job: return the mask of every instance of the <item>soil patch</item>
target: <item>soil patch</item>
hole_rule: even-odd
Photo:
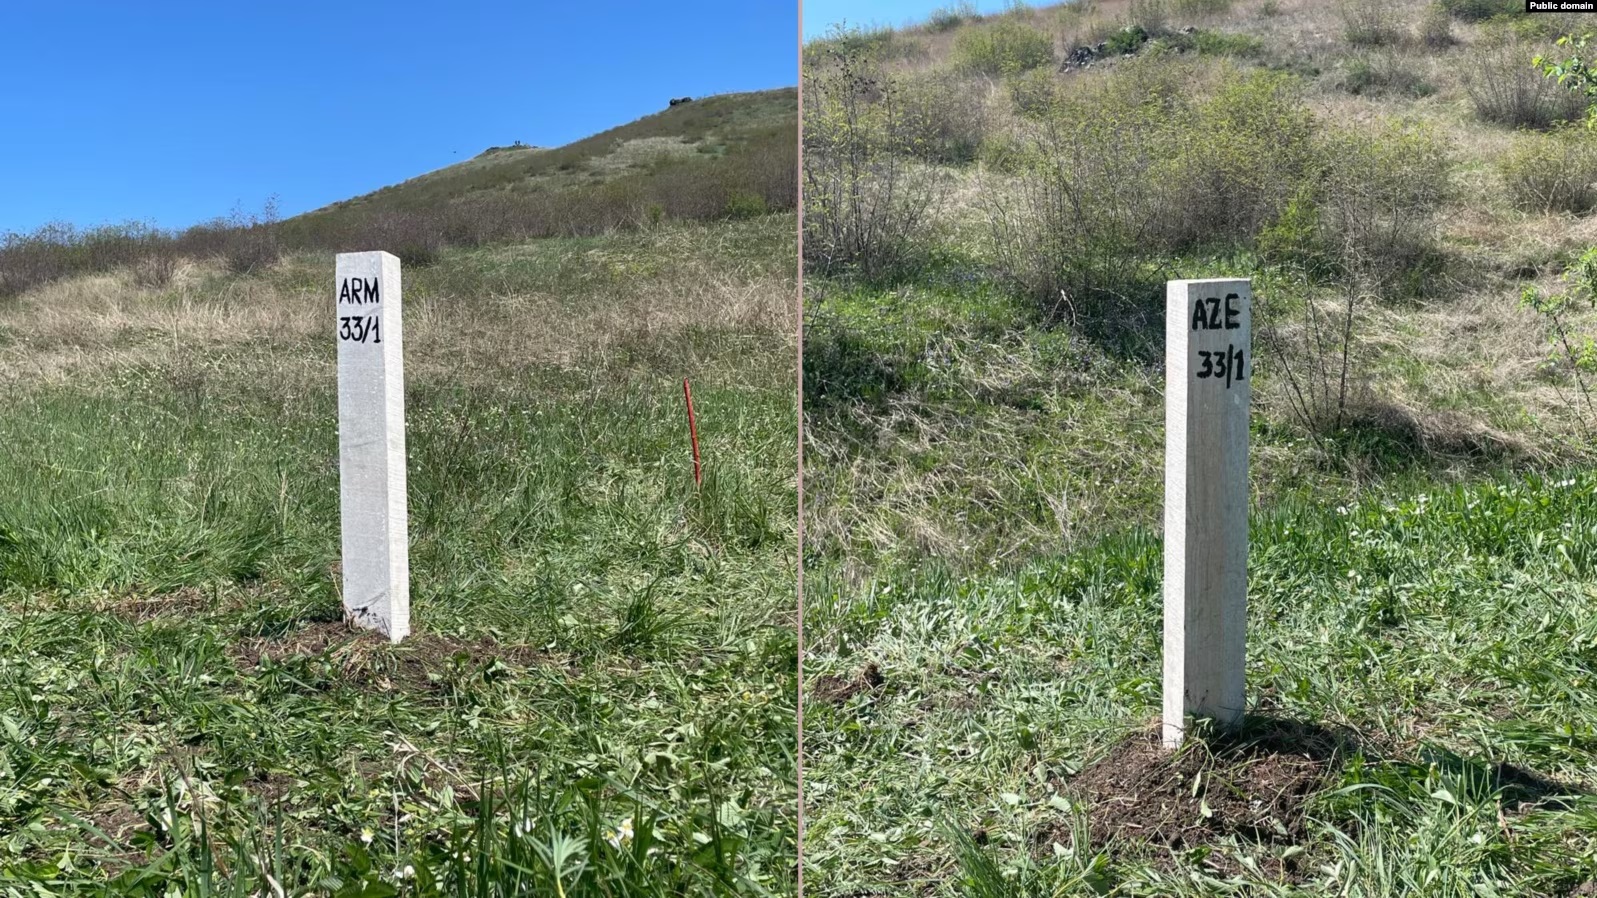
[[[1301,853],[1282,860],[1279,849],[1306,841],[1304,802],[1325,786],[1355,744],[1349,735],[1300,722],[1250,718],[1236,735],[1190,738],[1180,751],[1165,750],[1157,727],[1130,735],[1104,758],[1072,778],[1062,789],[1087,806],[1092,845],[1100,847],[1113,843],[1163,847],[1178,853],[1213,847],[1230,838],[1269,849],[1256,858],[1263,870],[1294,881],[1303,875]],[[1237,862],[1221,851],[1212,851],[1204,862],[1221,873],[1239,872]],[[1057,839],[1068,845],[1069,824],[1062,824],[1057,831],[1043,833],[1044,844]]]
[[[806,690],[806,694],[812,695],[819,700],[835,706],[841,706],[856,695],[866,692],[876,691],[885,685],[885,678],[876,662],[870,662],[854,677],[845,677],[837,675],[824,675],[816,679],[812,688]]]

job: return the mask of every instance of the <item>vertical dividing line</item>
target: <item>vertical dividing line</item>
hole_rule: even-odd
[[[797,130],[798,150],[795,170],[797,217],[797,335],[796,406],[797,424],[796,469],[797,497],[796,602],[796,765],[797,809],[796,836],[796,898],[804,897],[804,839],[805,833],[803,708],[805,643],[804,632],[804,415],[803,390],[804,322],[803,318],[804,292],[803,237],[804,201],[802,169],[804,124],[803,103],[803,1],[797,2]]]
[[[702,488],[702,471],[699,446],[696,427],[696,421],[690,388],[689,379],[685,377],[683,381],[683,385],[694,465],[694,474],[696,486]]]

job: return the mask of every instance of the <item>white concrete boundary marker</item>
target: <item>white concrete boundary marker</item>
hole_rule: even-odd
[[[397,643],[409,634],[408,526],[401,313],[402,305],[400,259],[385,252],[339,253],[336,264],[336,334],[338,342],[338,385],[343,597],[346,619],[356,626],[378,630]]]
[[[1173,280],[1167,283],[1166,320],[1167,353],[1164,548],[1163,743],[1170,748],[1182,743],[1188,713],[1213,718],[1225,726],[1239,722],[1243,714],[1248,538],[1248,450],[1251,371],[1251,282],[1244,279]]]

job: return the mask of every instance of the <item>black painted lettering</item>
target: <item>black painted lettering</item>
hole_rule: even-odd
[[[342,281],[338,298],[338,302],[343,303],[347,303],[351,301],[350,292],[350,282],[347,278]]]
[[[1225,329],[1232,330],[1241,328],[1240,322],[1237,320],[1240,315],[1240,310],[1233,305],[1233,302],[1239,299],[1239,294],[1231,293],[1225,297]]]
[[[1201,299],[1194,305],[1193,315],[1191,325],[1192,331],[1201,330],[1206,328],[1206,319],[1203,302]]]
[[[365,281],[365,291],[366,301],[372,303],[376,303],[380,301],[380,297],[378,285],[379,283],[378,279],[374,278]]]

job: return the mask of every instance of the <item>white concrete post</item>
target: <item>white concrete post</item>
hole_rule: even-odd
[[[357,626],[380,631],[396,643],[409,634],[408,526],[401,311],[402,307],[400,259],[385,252],[339,253],[336,264],[336,331],[338,343],[338,382],[343,598],[346,619]]]
[[[1251,370],[1251,284],[1246,278],[1168,281],[1166,304],[1166,459],[1164,529],[1164,632],[1162,737],[1167,748],[1181,744],[1188,714],[1212,718],[1223,725],[1236,725],[1243,715],[1248,536],[1248,449]]]

